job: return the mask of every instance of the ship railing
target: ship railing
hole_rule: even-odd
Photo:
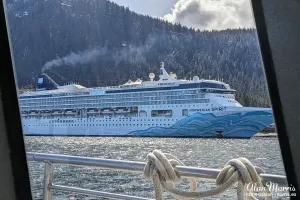
[[[66,155],[54,154],[36,153],[28,152],[27,157],[28,161],[42,162],[45,163],[44,173],[43,196],[44,200],[53,200],[53,190],[57,190],[62,191],[78,194],[89,195],[87,196],[101,197],[110,199],[133,200],[151,200],[148,198],[112,193],[102,191],[90,190],[86,189],[55,184],[53,181],[54,165],[67,165],[83,167],[95,167],[101,169],[117,171],[123,171],[135,173],[143,173],[144,168],[147,163],[141,162],[127,161],[123,160],[105,159],[86,157]],[[221,169],[204,168],[200,168],[184,166],[176,166],[177,169],[183,177],[190,178],[195,178],[200,180],[215,181]],[[285,176],[272,174],[260,174],[261,178],[265,181],[269,181],[273,183],[277,183],[279,187],[280,186],[287,186],[288,184]]]

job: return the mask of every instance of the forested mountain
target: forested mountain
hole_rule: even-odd
[[[158,73],[160,61],[164,61],[166,68],[169,72],[175,72],[179,78],[191,78],[195,75],[204,78],[222,79],[237,90],[237,98],[244,105],[269,107],[269,102],[263,72],[259,48],[256,35],[256,30],[248,29],[213,31],[201,31],[190,29],[179,24],[173,24],[148,16],[139,15],[126,8],[105,0],[7,0],[7,6],[9,25],[15,65],[17,73],[19,87],[35,87],[36,79],[42,70],[49,75],[60,84],[69,81],[75,81],[87,87],[97,86],[114,85],[125,83],[129,78],[133,80],[139,78],[148,79],[149,72]]]

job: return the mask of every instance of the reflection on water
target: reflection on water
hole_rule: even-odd
[[[187,165],[197,167],[222,168],[228,160],[242,156],[248,158],[254,165],[259,166],[267,173],[272,173],[285,175],[277,138],[252,139],[248,140],[226,139],[165,138],[140,138],[86,137],[25,137],[27,151],[33,152],[63,154],[104,158],[109,159],[119,159],[137,161],[146,161],[146,155],[155,149],[158,149],[173,154],[183,161]],[[154,198],[154,193],[152,183],[144,179],[141,174],[135,174],[95,169],[95,168],[87,168],[57,165],[55,168],[54,175],[54,183],[59,184],[96,190],[148,197]],[[29,166],[34,199],[42,199],[43,175],[44,166],[42,163],[30,162]],[[54,199],[73,199],[96,199],[102,198],[89,197],[54,191]],[[236,195],[234,190],[230,190],[223,195],[204,199],[236,199]],[[214,186],[214,182],[199,182],[198,186],[198,190],[205,190]]]

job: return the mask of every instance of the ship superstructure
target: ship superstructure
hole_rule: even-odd
[[[19,96],[24,131],[25,135],[43,135],[102,136],[144,136],[177,137],[218,137],[249,138],[273,122],[273,117],[271,109],[265,108],[244,107],[235,100],[235,90],[231,89],[229,85],[220,81],[200,79],[197,75],[191,80],[177,79],[176,74],[167,72],[161,62],[159,79],[155,81],[155,74],[149,73],[150,82],[139,79],[135,81],[130,80],[123,85],[110,87],[86,88],[77,84],[71,84],[59,87],[48,75],[39,76],[37,91],[24,93]]]

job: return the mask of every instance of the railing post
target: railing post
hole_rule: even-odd
[[[51,186],[53,181],[53,167],[51,163],[47,161],[45,162],[44,177],[44,186],[43,190],[44,190],[43,192],[44,196],[43,200],[52,200],[52,188],[51,190],[49,186]]]

